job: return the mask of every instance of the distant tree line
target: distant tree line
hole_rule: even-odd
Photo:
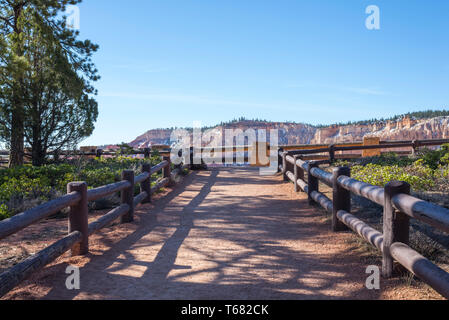
[[[436,117],[449,116],[449,110],[429,110],[422,111],[410,112],[404,114],[396,115],[392,117],[388,118],[375,118],[368,120],[354,121],[342,122],[333,124],[339,126],[354,125],[368,125],[382,122],[391,121],[396,121],[401,119],[405,117],[413,118],[419,120],[432,118]],[[312,125],[317,128],[322,128],[330,126],[328,125],[322,124]]]
[[[312,125],[305,123],[303,124],[318,128],[323,128],[328,127],[332,125],[340,126],[351,125],[365,125],[389,121],[395,121],[407,117],[418,119],[418,120],[444,116],[449,116],[449,110],[425,110],[427,111],[409,112],[404,114],[398,115],[388,118],[375,118],[367,120],[342,122],[331,124],[322,124]],[[218,124],[214,126],[203,126],[201,129],[202,131],[214,128],[218,126],[227,126],[243,122],[269,123],[272,122],[265,119],[250,119],[242,116],[229,121],[223,121]],[[178,128],[180,127],[172,127],[170,128],[164,128],[152,129],[155,130],[168,130],[172,131],[176,129],[182,129],[190,132],[194,131],[192,127]],[[291,124],[298,124],[300,123],[290,120],[286,120],[282,123]]]

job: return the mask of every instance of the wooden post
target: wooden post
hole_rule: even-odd
[[[149,148],[144,148],[144,157],[145,159],[149,159],[151,154],[151,149]]]
[[[393,276],[393,259],[390,252],[390,246],[397,241],[405,244],[409,244],[409,216],[394,209],[391,200],[395,195],[403,193],[408,195],[410,192],[410,186],[408,183],[399,181],[391,181],[385,187],[383,222],[383,237],[384,235],[383,246],[382,275],[386,278]]]
[[[128,223],[133,221],[134,219],[134,207],[133,203],[134,197],[134,171],[132,170],[124,170],[122,173],[122,180],[130,181],[131,185],[129,188],[128,188],[121,191],[121,203],[123,204],[127,204],[130,208],[127,214],[123,215],[121,219],[122,224],[123,223]]]
[[[305,181],[305,177],[304,170],[303,168],[297,165],[296,164],[298,172],[298,176],[297,178],[302,180]],[[302,156],[300,155],[296,155],[295,158],[295,164],[298,159],[302,159]],[[303,189],[299,188],[299,192],[302,192],[302,190]]]
[[[88,240],[88,209],[87,190],[87,186],[86,182],[72,182],[67,185],[67,193],[76,192],[80,193],[81,197],[80,201],[75,205],[70,207],[69,219],[69,223],[68,230],[69,234],[75,231],[78,231],[82,233],[82,241],[74,246],[71,251],[72,256],[84,255],[88,253],[89,249]]]
[[[150,163],[146,163],[142,165],[142,172],[147,172],[150,174],[149,178],[145,180],[141,183],[140,188],[141,192],[147,192],[147,196],[148,195],[142,202],[143,203],[150,203],[151,201],[151,165]]]
[[[338,211],[343,210],[349,213],[351,209],[351,193],[347,190],[338,185],[337,179],[341,176],[346,176],[350,177],[351,173],[349,167],[339,167],[333,169],[333,201],[332,224],[332,230],[335,232],[340,231],[347,230],[347,227],[337,217]]]
[[[194,167],[194,151],[193,147],[190,147],[189,152],[190,150],[189,159],[190,163],[189,163],[191,171]]]
[[[294,175],[295,179],[294,184],[294,188],[295,192],[299,192],[301,190],[298,184],[298,178],[300,178],[300,171],[302,170],[296,163],[297,159],[301,156],[299,155],[295,155],[294,158],[295,163],[294,164]]]
[[[335,145],[333,144],[329,146],[329,159],[331,165],[335,160]]]
[[[168,178],[170,180],[169,185],[173,185],[173,181],[171,175],[171,160],[169,156],[165,156],[164,155],[163,160],[168,162],[168,164],[163,170],[163,176],[164,178]]]
[[[417,150],[418,152],[419,144],[419,140],[413,140],[412,145],[412,155],[416,155]]]
[[[302,167],[298,166],[299,171],[298,174],[298,178],[304,180],[305,180],[305,178],[304,169]],[[299,159],[303,160],[303,157],[299,155],[298,155],[297,159]]]
[[[283,161],[281,154],[280,156],[280,153],[284,151],[283,150],[282,148],[278,148],[278,161],[277,166],[278,164],[277,171],[279,173],[283,171],[279,168],[280,163],[281,164],[283,164],[282,160]]]
[[[289,172],[294,173],[294,168],[292,164],[288,161],[286,161],[286,173]],[[285,173],[286,180],[284,180],[290,182],[290,180]]]
[[[287,177],[286,173],[288,170],[288,162],[286,161],[286,157],[288,153],[287,152],[283,152],[282,155],[282,166],[283,180],[285,181],[289,181],[288,177]]]
[[[314,168],[318,167],[317,163],[312,161],[309,162],[308,173],[308,200],[310,205],[314,204],[316,202],[312,199],[311,195],[313,191],[319,191],[319,180],[315,177],[312,175],[310,171]]]

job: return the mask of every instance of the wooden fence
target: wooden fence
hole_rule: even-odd
[[[367,144],[366,141],[333,144],[329,145],[322,144],[306,145],[282,145],[278,147],[284,151],[289,151],[293,154],[299,154],[303,155],[303,160],[328,160],[332,162],[337,159],[350,159],[359,158],[365,156],[363,152],[372,150],[375,154],[379,155],[388,150],[392,150],[399,155],[409,155],[414,153],[421,147],[426,147],[439,146],[446,143],[449,143],[449,139],[434,139],[430,140],[410,140],[388,141],[378,141],[377,144]],[[119,155],[143,156],[143,158],[150,158],[152,150],[157,150],[162,156],[168,156],[171,151],[170,146],[166,145],[155,145],[150,148],[145,148],[129,150],[104,150],[99,148],[93,147],[82,148],[81,150],[54,152],[48,153],[55,158],[61,159],[83,157],[111,157]],[[225,155],[227,152],[246,152],[244,162],[248,162],[250,158],[248,153],[258,149],[256,145],[247,146],[236,146],[224,147],[226,146],[212,147],[190,148],[190,160],[193,164],[193,154],[199,152],[220,151],[223,155],[223,161],[228,160]],[[4,150],[0,150],[0,164],[4,164],[8,163],[9,151]],[[32,158],[29,152],[25,154],[25,159],[29,161]],[[354,151],[362,151],[362,153],[354,153]],[[234,163],[237,157],[234,153]],[[267,147],[268,151],[270,147],[268,143]],[[258,162],[254,157],[254,161]]]
[[[383,253],[382,272],[385,277],[392,277],[394,259],[449,300],[449,274],[409,247],[409,218],[417,219],[445,232],[449,232],[449,210],[414,197],[410,196],[410,186],[403,182],[392,182],[381,188],[350,178],[350,168],[345,167],[335,168],[331,174],[319,168],[320,163],[328,163],[336,159],[334,152],[352,150],[388,149],[411,147],[415,150],[421,146],[433,146],[448,143],[449,139],[390,142],[372,146],[362,145],[338,145],[305,149],[283,150],[291,147],[283,146],[279,149],[279,170],[283,173],[285,181],[292,181],[297,192],[301,190],[307,193],[310,204],[317,203],[332,214],[332,230],[341,231],[347,226]],[[133,222],[134,208],[139,204],[151,201],[151,195],[161,188],[167,186],[186,165],[181,165],[172,172],[168,151],[164,151],[164,160],[155,166],[143,165],[142,174],[135,177],[133,171],[124,171],[120,182],[88,190],[87,184],[83,182],[73,182],[68,185],[66,195],[0,222],[0,240],[60,211],[70,206],[68,235],[6,271],[0,274],[0,297],[9,291],[34,272],[53,261],[71,248],[72,255],[81,255],[89,252],[89,236],[120,218],[122,223]],[[383,206],[383,234],[351,214],[351,192]],[[92,223],[88,224],[88,202],[97,200],[117,192],[121,193],[121,205],[106,214]],[[333,191],[332,201],[318,190],[320,181],[331,187]],[[250,151],[251,146],[224,148],[223,152],[233,152],[233,162],[237,159],[236,152]],[[322,161],[306,161],[305,157],[322,152],[330,155]],[[151,188],[151,175],[163,170],[163,177]],[[192,168],[194,154],[192,148],[186,158]],[[140,184],[140,193],[134,197],[134,188],[135,184]],[[144,155],[149,155],[150,149],[142,150]],[[96,156],[101,156],[102,152],[91,152]],[[244,160],[248,161],[248,155],[244,155]],[[225,155],[219,155],[225,160]]]
[[[55,151],[51,151],[47,154],[53,157],[53,159],[62,160],[69,158],[78,158],[82,157],[93,158],[97,157],[100,158],[105,156],[110,157],[114,157],[120,155],[133,156],[137,156],[141,155],[146,159],[150,158],[152,150],[156,150],[160,152],[158,153],[165,156],[169,155],[170,151],[170,146],[166,145],[155,145],[150,148],[130,149],[132,150],[119,149],[111,150],[94,147],[84,147],[78,150],[64,150],[56,152]],[[9,150],[0,150],[0,164],[5,164],[9,162]],[[32,156],[31,152],[24,152],[24,158],[25,162],[30,162]]]
[[[172,171],[169,157],[164,157],[162,162],[153,167],[149,164],[143,164],[141,175],[135,176],[133,170],[126,170],[122,172],[122,181],[92,189],[88,189],[86,182],[73,182],[68,184],[66,195],[31,209],[0,222],[0,240],[5,238],[33,224],[58,212],[66,207],[70,207],[68,223],[69,230],[67,235],[41,251],[33,255],[6,271],[0,274],[0,297],[8,292],[33,273],[56,259],[67,251],[71,249],[72,256],[88,254],[89,250],[89,236],[120,218],[122,223],[132,222],[134,218],[134,209],[138,204],[151,202],[151,196],[160,189],[174,182],[176,177],[186,166],[181,164]],[[88,224],[88,203],[118,192],[121,194],[121,204],[92,223]],[[163,171],[162,178],[151,188],[151,176],[159,171]],[[140,193],[134,197],[134,187],[140,183]]]
[[[434,264],[409,246],[409,233],[410,217],[430,225],[444,232],[449,233],[449,210],[409,195],[411,186],[404,182],[393,181],[387,184],[384,188],[371,185],[351,178],[350,168],[346,167],[333,168],[332,173],[320,169],[318,161],[302,161],[302,150],[286,151],[280,150],[279,155],[281,162],[279,169],[283,174],[284,180],[294,182],[295,192],[303,191],[307,193],[310,204],[317,203],[332,215],[332,230],[336,232],[343,230],[348,227],[358,234],[364,239],[382,252],[382,275],[387,278],[393,276],[393,259],[421,279],[446,298],[449,299],[449,273]],[[378,231],[351,214],[351,193],[372,201],[383,206],[383,233]],[[319,181],[331,187],[333,193],[332,200],[319,191]]]
[[[443,144],[449,143],[449,139],[432,139],[430,140],[410,140],[388,141],[379,141],[378,144],[372,144],[368,145],[363,142],[359,142],[327,145],[303,145],[293,146],[291,145],[279,147],[284,151],[288,151],[291,155],[295,155],[299,154],[303,156],[303,160],[328,160],[332,162],[338,159],[352,159],[362,157],[363,154],[346,153],[348,152],[357,151],[365,151],[369,150],[378,151],[376,155],[380,155],[384,151],[390,150],[393,151],[399,155],[407,155],[416,153],[420,147],[428,147],[439,146]],[[339,152],[342,154],[337,154]]]

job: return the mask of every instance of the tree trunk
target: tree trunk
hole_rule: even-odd
[[[38,146],[35,147],[34,145],[32,148],[32,162],[33,166],[40,166],[44,165],[46,156],[46,153],[43,149],[42,151],[42,147],[38,145]]]
[[[38,104],[36,101],[33,105],[34,112],[33,115],[33,123],[31,124],[32,130],[32,139],[31,143],[32,151],[32,162],[33,166],[41,166],[45,163],[46,153],[47,149],[44,145],[41,135],[41,119],[38,108]]]
[[[16,106],[12,112],[11,132],[10,147],[10,152],[9,167],[11,168],[17,166],[23,165],[24,149],[24,132],[23,115],[23,111],[21,105],[20,107],[16,105]]]
[[[46,150],[43,148],[41,140],[38,137],[33,144],[32,147],[32,162],[33,166],[41,166],[45,164],[46,156]]]
[[[13,103],[11,123],[10,150],[9,168],[13,167],[23,165],[24,151],[24,107],[22,102],[24,98],[23,96],[22,83],[22,75],[19,75],[13,90]],[[19,57],[23,57],[23,44],[21,43],[20,34],[22,33],[22,29],[19,25],[19,20],[25,3],[20,3],[13,6],[14,14],[14,31],[17,35],[15,54]]]

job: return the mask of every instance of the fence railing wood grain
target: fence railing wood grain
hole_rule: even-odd
[[[289,151],[291,155],[301,155],[304,160],[319,160],[323,161],[328,160],[332,162],[338,159],[352,159],[364,156],[359,153],[352,153],[356,151],[379,150],[379,154],[392,150],[399,155],[407,155],[415,153],[421,147],[427,147],[438,146],[449,142],[449,139],[428,139],[426,140],[415,140],[379,141],[378,144],[371,145],[367,145],[363,142],[338,143],[327,145],[323,144],[295,145],[281,145],[277,147],[284,151]],[[153,150],[157,150],[162,156],[168,156],[172,151],[169,145],[155,145],[150,148],[130,149],[105,150],[93,147],[91,150],[67,150],[56,152],[49,152],[49,154],[60,159],[75,157],[111,157],[119,155],[134,156],[143,156],[145,158],[149,158]],[[202,152],[212,152],[216,161],[231,162],[249,162],[250,160],[248,153],[254,151],[254,145],[246,145],[244,146],[226,146],[204,147],[198,148],[194,147],[190,147],[191,163],[194,163],[193,155]],[[0,150],[0,164],[8,163],[9,152],[5,150]],[[29,152],[24,154],[26,159],[32,158]],[[245,152],[243,161],[241,161],[242,157],[237,153]],[[232,158],[227,154],[231,152],[233,153]],[[269,143],[266,148],[270,148]]]
[[[382,142],[378,145],[333,145],[325,147],[291,150],[285,146],[281,146],[278,153],[279,171],[283,173],[284,180],[294,182],[295,190],[307,192],[309,202],[319,204],[332,215],[332,229],[337,232],[348,227],[381,251],[383,255],[382,273],[386,277],[392,276],[392,261],[395,260],[424,281],[445,297],[449,299],[449,274],[425,258],[410,247],[408,241],[409,218],[414,218],[445,232],[449,232],[449,210],[411,196],[409,192],[410,187],[405,183],[393,182],[382,188],[358,181],[350,177],[350,169],[345,167],[335,168],[331,174],[319,168],[322,163],[332,163],[338,156],[335,152],[355,150],[388,149],[410,147],[414,150],[421,146],[434,146],[449,143],[449,139]],[[133,171],[123,171],[122,181],[88,190],[86,183],[70,183],[66,195],[0,222],[0,240],[60,211],[70,206],[68,235],[6,271],[0,274],[0,297],[9,291],[36,271],[71,249],[73,255],[86,254],[89,250],[89,236],[118,219],[125,223],[133,221],[134,209],[138,204],[151,201],[151,196],[160,189],[172,183],[177,175],[185,168],[194,165],[194,151],[191,147],[186,157],[187,164],[178,165],[172,172],[169,154],[170,150],[162,152],[163,161],[152,167],[147,164],[142,167],[142,173],[135,177]],[[350,213],[351,209],[350,193],[363,197],[384,207],[384,219],[383,232],[379,232]],[[121,204],[94,222],[88,223],[87,210],[87,202],[100,199],[117,192],[121,192]],[[218,158],[224,161],[230,159],[235,162],[242,156],[235,153],[251,151],[251,147],[240,147],[224,148]],[[332,188],[333,193],[332,200],[320,191],[319,182],[324,183]],[[318,153],[329,153],[327,159],[319,161],[310,161],[306,157]],[[161,178],[151,187],[151,176],[160,171],[164,172]],[[134,197],[134,188],[135,184],[140,185],[140,193]],[[140,153],[149,158],[150,152],[148,148]],[[100,156],[105,154],[97,151],[91,155]],[[243,157],[245,162],[250,159],[246,153]],[[233,152],[232,158],[223,153]]]
[[[140,175],[134,177],[134,172],[130,170],[123,171],[122,181],[88,190],[86,182],[73,182],[68,184],[68,194],[16,215],[0,222],[0,240],[5,238],[33,224],[58,212],[66,207],[70,207],[69,219],[69,234],[41,251],[29,257],[11,268],[0,274],[0,297],[8,292],[29,276],[71,249],[73,255],[83,255],[89,253],[89,236],[100,230],[119,218],[124,223],[133,221],[134,208],[139,204],[151,201],[151,195],[160,189],[174,182],[176,178],[186,166],[181,164],[171,171],[170,157],[164,157],[163,161],[152,167],[148,164],[144,164]],[[88,223],[88,202],[100,199],[117,192],[121,192],[121,204],[94,222]],[[162,170],[162,177],[151,188],[151,176]],[[134,196],[134,184],[141,184],[140,194]]]
[[[299,148],[294,148],[294,146],[281,146],[280,149],[284,151],[288,151],[290,155],[301,155],[304,160],[328,160],[332,162],[338,159],[349,159],[361,157],[361,154],[347,153],[343,153],[350,151],[379,150],[379,155],[383,151],[395,149],[394,152],[400,155],[406,155],[413,154],[421,147],[427,147],[438,146],[449,143],[449,139],[433,139],[431,140],[412,140],[390,141],[380,141],[379,144],[373,145],[363,145],[363,143],[337,144],[333,144],[328,146],[322,145],[311,145],[308,149],[306,145]],[[402,150],[408,148],[411,150]],[[341,154],[337,154],[337,152],[341,152]]]
[[[309,202],[319,204],[332,215],[332,230],[336,232],[349,228],[382,252],[382,276],[387,277],[393,276],[393,264],[394,260],[421,279],[446,298],[449,299],[449,273],[434,264],[409,246],[409,234],[410,218],[416,219],[444,232],[449,233],[449,210],[417,198],[410,195],[410,186],[404,182],[392,181],[383,188],[350,178],[350,167],[344,167],[334,168],[332,174],[319,168],[317,162],[298,159],[304,150],[290,151],[279,150],[279,158],[283,160],[279,167],[286,181],[292,182],[308,195]],[[383,232],[378,231],[351,214],[351,193],[377,203],[383,207]],[[319,191],[319,181],[332,187],[332,200]],[[307,172],[307,182],[303,174]],[[406,145],[404,142],[396,145]],[[427,145],[434,145],[433,142]]]

